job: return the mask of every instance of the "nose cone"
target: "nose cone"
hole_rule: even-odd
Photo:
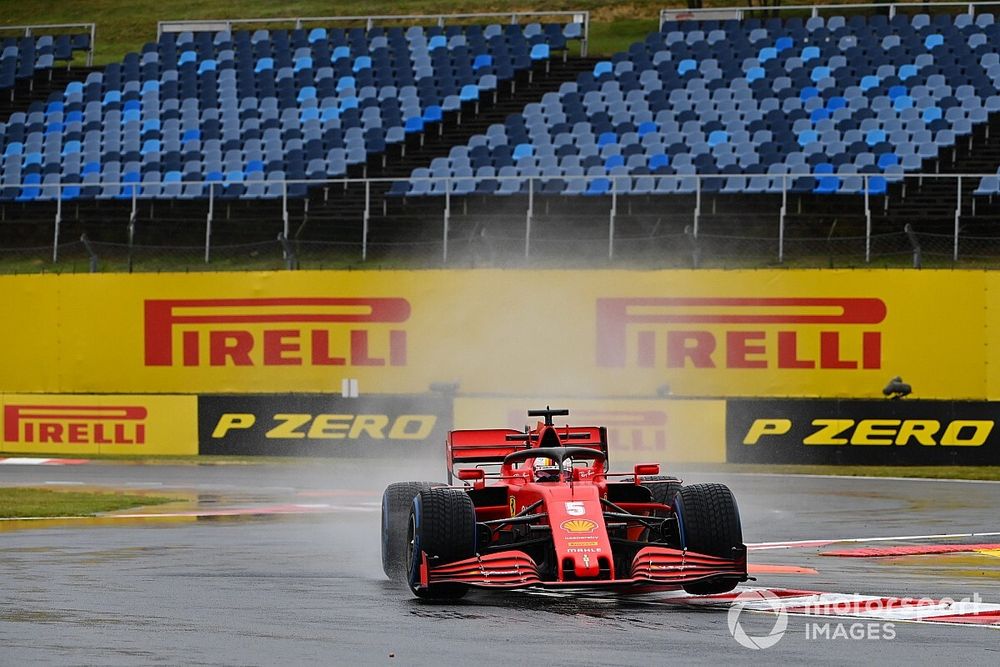
[[[572,554],[573,564],[573,571],[577,579],[593,579],[598,577],[600,573],[598,560],[596,556],[588,553],[582,554]]]

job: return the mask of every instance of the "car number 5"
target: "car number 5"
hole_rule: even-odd
[[[573,516],[583,516],[586,512],[583,501],[569,501],[565,503],[565,509],[567,514]]]

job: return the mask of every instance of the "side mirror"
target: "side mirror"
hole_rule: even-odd
[[[461,469],[457,471],[457,476],[460,480],[467,481],[481,481],[485,479],[485,471],[479,468],[469,468],[465,469]]]
[[[655,463],[653,464],[635,464],[634,469],[635,482],[639,484],[639,477],[649,475],[658,475],[660,472],[660,465]]]

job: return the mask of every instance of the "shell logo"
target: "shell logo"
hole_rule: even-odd
[[[589,533],[594,531],[598,526],[596,522],[588,519],[573,519],[561,522],[561,527],[564,531],[572,533]]]

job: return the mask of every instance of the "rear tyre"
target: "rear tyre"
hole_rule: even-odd
[[[733,549],[743,547],[741,525],[738,508],[733,494],[725,485],[713,483],[684,486],[675,495],[673,505],[677,518],[682,547],[692,551],[725,558],[733,558]],[[685,585],[684,590],[692,594],[716,594],[731,591],[740,581],[734,577],[724,577]]]
[[[391,484],[386,489],[382,498],[382,517],[381,540],[383,570],[388,578],[399,583],[406,582],[406,561],[407,527],[413,499],[420,492],[444,484],[427,482],[400,482]]]
[[[433,565],[441,565],[469,558],[476,554],[476,521],[475,510],[472,500],[463,489],[437,488],[421,491],[413,500],[407,529],[407,581],[411,590],[417,597],[431,599],[455,599],[464,596],[469,587],[463,584],[437,584],[424,589],[417,589],[420,577],[421,552],[425,552]]]

